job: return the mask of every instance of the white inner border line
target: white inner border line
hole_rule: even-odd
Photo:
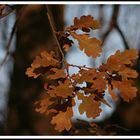
[[[25,4],[63,4],[61,5],[70,4],[72,5],[77,4],[114,4],[112,5],[117,4],[122,4],[129,5],[136,4],[140,4],[140,1],[112,1],[114,2],[108,1],[85,1],[87,2],[83,1],[84,2],[76,1],[78,2],[74,1],[69,2],[63,1],[36,1],[32,2],[26,1],[0,1],[0,4],[14,4],[18,5]],[[115,139],[139,139],[140,137],[140,136],[68,136],[70,135],[66,136],[59,136],[61,135],[55,136],[37,136],[39,135],[35,136],[17,136],[10,135],[6,136],[0,136],[1,139],[8,139],[6,138],[13,139],[47,139],[45,138],[54,139],[83,139],[110,139],[114,138]]]
[[[83,1],[84,2],[76,1],[67,1],[69,2],[63,1],[30,1],[32,2],[24,1],[0,1],[0,4],[18,4],[16,5],[25,4],[73,4],[71,5],[76,4],[140,4],[140,1],[132,1],[134,2],[130,1],[112,1],[114,2],[108,1],[85,1],[87,2]]]

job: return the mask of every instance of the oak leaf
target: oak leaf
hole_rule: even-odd
[[[53,104],[54,102],[49,99],[52,99],[48,96],[46,96],[44,97],[38,101],[35,102],[36,107],[35,110],[37,112],[42,113],[47,115],[52,112],[54,113],[58,112],[54,109],[49,109],[49,106]]]
[[[137,78],[138,77],[138,73],[134,70],[128,67],[124,67],[123,69],[119,69],[121,70],[117,72],[121,75],[123,76],[121,77],[132,78]]]
[[[80,29],[86,32],[89,32],[91,30],[89,28],[93,29],[97,29],[101,27],[99,26],[101,26],[99,21],[94,19],[91,15],[86,15],[88,16],[83,15],[85,16],[81,16],[79,20],[76,16],[74,19],[74,25],[72,25],[72,26],[67,28],[67,30],[75,30]]]
[[[50,96],[53,97],[57,97],[68,98],[68,96],[72,96],[74,88],[73,88],[69,79],[67,79],[63,82],[59,81],[58,80],[59,84],[58,86],[50,86],[47,91]]]
[[[108,85],[108,91],[113,101],[117,101],[118,100],[118,96],[115,94],[114,89],[111,88],[111,85]]]
[[[56,66],[58,66],[59,62],[58,60],[54,58],[54,54],[53,53],[49,53],[45,51],[41,52],[40,56],[38,56],[34,59],[33,63],[32,63],[30,68],[27,68],[26,73],[27,76],[28,74],[28,77],[32,77],[37,78],[40,74],[41,76],[41,72],[37,72],[36,74],[35,70],[36,70],[43,67]]]
[[[99,72],[97,77],[95,77],[97,78],[93,80],[93,85],[91,87],[92,89],[97,90],[99,91],[97,92],[101,92],[106,90],[106,84],[107,84],[105,79],[104,78],[104,73]]]
[[[136,97],[137,88],[132,85],[133,82],[130,80],[121,81],[117,81],[113,80],[112,82],[113,88],[118,88],[119,89],[121,93],[120,93],[122,98],[123,98],[124,101],[128,102],[134,98],[135,97]]]
[[[86,55],[90,57],[91,55],[94,59],[95,58],[100,55],[101,51],[102,53],[102,48],[100,47],[101,45],[101,41],[95,38],[90,38],[88,34],[80,34],[80,35],[73,32],[71,32],[72,37],[76,39],[78,41],[80,50],[85,52]]]
[[[72,126],[71,119],[73,115],[73,112],[71,107],[68,107],[66,111],[67,112],[64,112],[60,111],[58,115],[54,116],[52,119],[51,124],[54,124],[52,125],[56,124],[55,129],[59,131],[60,132],[61,132],[66,129],[68,132]]]
[[[125,52],[120,52],[118,49],[118,52],[117,50],[115,54],[110,56],[107,61],[107,63],[103,66],[109,71],[118,71],[125,65],[131,65],[133,64],[133,60],[136,60],[138,57],[138,50],[134,49],[130,50],[126,50]]]
[[[96,69],[93,68],[88,70],[82,69],[76,74],[74,74],[70,77],[77,83],[82,84],[84,82],[91,82],[92,83],[94,78],[98,75],[97,74]]]
[[[82,103],[80,104],[78,109],[79,109],[80,114],[84,114],[82,113],[86,112],[86,116],[89,118],[95,118],[100,115],[101,111],[102,111],[101,108],[99,108],[101,104],[99,101],[95,101],[94,99],[95,95],[94,94],[88,95],[90,96],[85,96],[81,93],[77,93],[78,100],[82,100]]]
[[[62,78],[66,78],[66,74],[64,70],[64,69],[51,68],[50,70],[54,72],[53,74],[48,75],[47,79],[53,80]]]

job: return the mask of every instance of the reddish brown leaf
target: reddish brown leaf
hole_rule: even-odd
[[[56,124],[55,129],[59,131],[60,132],[61,132],[66,129],[68,132],[72,126],[71,119],[73,115],[73,112],[71,107],[68,107],[66,112],[64,112],[60,111],[59,114],[53,117],[51,122],[53,125]]]
[[[49,53],[45,51],[44,51],[40,53],[42,54],[41,55],[36,57],[32,64],[31,63],[31,67],[29,68],[27,68],[26,75],[28,75],[28,77],[32,77],[36,78],[42,73],[37,72],[36,74],[35,70],[42,67],[57,66],[59,63],[59,61],[54,58],[54,54],[53,53]]]
[[[65,75],[64,69],[51,68],[51,71],[55,72],[53,73],[55,74],[51,74],[46,78],[52,80],[53,80],[61,78],[66,78],[66,73]]]
[[[88,57],[92,56],[94,58],[98,57],[102,51],[101,45],[101,41],[95,38],[90,38],[88,34],[81,34],[79,35],[73,32],[71,32],[72,37],[76,39],[79,43],[79,46],[80,50],[85,52],[87,56],[90,56]]]
[[[101,26],[99,21],[94,19],[91,15],[86,15],[88,16],[81,16],[79,20],[76,16],[74,20],[74,25],[72,25],[72,26],[67,28],[67,30],[75,30],[80,29],[86,32],[89,32],[90,31],[89,28],[93,29],[97,29],[101,27],[99,26]]]
[[[84,82],[93,82],[93,78],[95,78],[97,76],[96,69],[93,68],[88,70],[81,69],[79,72],[80,73],[74,74],[70,77],[77,83],[82,84]]]
[[[118,88],[119,89],[121,93],[120,93],[124,101],[128,102],[134,98],[135,97],[136,97],[137,88],[133,86],[132,85],[132,81],[131,80],[128,80],[124,81],[112,81],[112,84],[114,88]]]
[[[89,118],[95,118],[100,115],[100,114],[102,110],[99,108],[101,104],[100,102],[94,100],[95,95],[93,94],[92,94],[89,96],[85,96],[81,93],[77,93],[78,99],[81,100],[82,100],[82,102],[79,106],[79,110],[80,114],[84,114],[82,113],[86,112],[86,116]]]
[[[69,79],[66,79],[63,84],[60,80],[59,83],[59,85],[57,86],[50,86],[50,89],[48,89],[48,94],[52,97],[57,97],[68,98],[68,96],[72,96],[72,95],[74,88],[73,88]]]
[[[35,111],[41,113],[48,115],[48,114],[52,112],[54,113],[58,112],[54,109],[49,109],[47,108],[55,102],[49,100],[52,99],[48,96],[46,96],[40,100],[35,102],[36,107]]]

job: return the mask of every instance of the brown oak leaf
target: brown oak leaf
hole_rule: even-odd
[[[48,95],[44,97],[38,101],[35,102],[36,107],[35,110],[37,112],[42,113],[47,115],[52,112],[54,113],[58,112],[54,109],[49,109],[49,106],[53,104],[54,102],[49,99],[51,99]]]
[[[115,94],[114,89],[111,88],[111,85],[108,85],[108,91],[113,101],[117,101],[118,100],[118,96]]]
[[[74,33],[76,32],[71,32],[72,37],[76,39],[78,41],[80,50],[85,52],[86,55],[90,57],[91,56],[94,58],[98,57],[102,51],[101,45],[101,41],[96,38],[92,38],[87,34],[79,34],[81,35]]]
[[[66,74],[64,70],[64,69],[51,68],[50,70],[54,72],[54,74],[52,74],[48,75],[47,79],[53,80],[61,78],[66,78]]]
[[[82,69],[76,74],[74,74],[70,77],[77,83],[82,84],[84,82],[93,82],[93,80],[97,75],[96,69],[93,68],[88,70]]]
[[[118,49],[118,52],[117,50],[115,54],[110,56],[107,61],[108,62],[99,68],[102,69],[100,68],[105,69],[111,72],[114,71],[120,71],[120,69],[123,69],[121,68],[125,66],[123,65],[131,65],[133,64],[133,60],[136,60],[138,57],[138,50],[134,49],[130,50],[126,50],[125,52],[120,52]]]
[[[99,21],[94,19],[91,15],[86,15],[88,16],[83,15],[85,16],[81,16],[79,20],[76,16],[74,19],[74,25],[71,26],[66,29],[69,30],[75,30],[80,29],[86,32],[89,32],[91,30],[89,28],[93,29],[97,29],[101,27],[99,26],[101,26]]]
[[[74,88],[72,87],[71,82],[69,79],[67,79],[63,82],[59,81],[58,80],[59,84],[58,86],[50,86],[47,91],[48,93],[51,97],[57,97],[68,98],[68,96],[72,96]]]
[[[82,102],[79,106],[79,110],[80,114],[84,114],[82,113],[86,112],[86,116],[89,118],[95,118],[100,115],[101,111],[102,111],[100,107],[101,103],[98,101],[96,101],[94,100],[95,96],[94,94],[88,95],[90,96],[85,96],[81,93],[77,93],[77,96],[79,100],[82,100]]]
[[[60,132],[61,132],[66,129],[68,132],[72,126],[71,119],[73,115],[73,111],[71,107],[68,107],[66,111],[67,112],[63,112],[61,111],[57,114],[59,115],[54,116],[52,119],[51,124],[55,125],[56,123],[55,129],[59,131]]]
[[[30,77],[37,78],[40,74],[41,76],[41,71],[35,72],[35,70],[40,69],[38,68],[53,66],[58,66],[59,62],[58,60],[54,58],[54,54],[53,53],[49,53],[45,51],[41,52],[40,56],[36,56],[36,57],[31,65],[31,67],[27,68],[26,72],[26,76],[27,74],[29,78]]]
[[[117,81],[113,80],[112,82],[113,88],[118,88],[120,91],[121,97],[122,97],[124,101],[128,102],[134,98],[135,97],[136,97],[137,88],[132,85],[133,81],[129,80],[121,81]]]

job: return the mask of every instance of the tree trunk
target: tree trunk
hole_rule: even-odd
[[[46,7],[43,5],[26,5],[23,10],[22,15],[18,23],[17,30],[17,35],[16,39],[17,41],[16,50],[14,54],[14,69],[13,74],[11,78],[11,86],[9,95],[8,114],[8,118],[6,127],[5,132],[6,135],[52,135],[57,134],[53,127],[50,123],[50,116],[46,116],[35,112],[34,107],[34,103],[39,97],[43,89],[42,79],[35,80],[37,79],[28,78],[25,74],[26,70],[31,64],[36,55],[38,55],[40,51],[45,50],[51,51],[52,50],[56,52],[59,60],[60,58],[60,54],[56,46],[53,47],[52,42],[56,42],[53,39],[48,20],[47,15]],[[63,30],[63,22],[64,24],[63,15],[63,6],[59,5],[60,6],[55,5],[51,6],[51,7],[54,18],[58,20],[54,22],[56,23],[57,30]],[[16,12],[18,13],[23,6],[19,6],[19,10]]]

